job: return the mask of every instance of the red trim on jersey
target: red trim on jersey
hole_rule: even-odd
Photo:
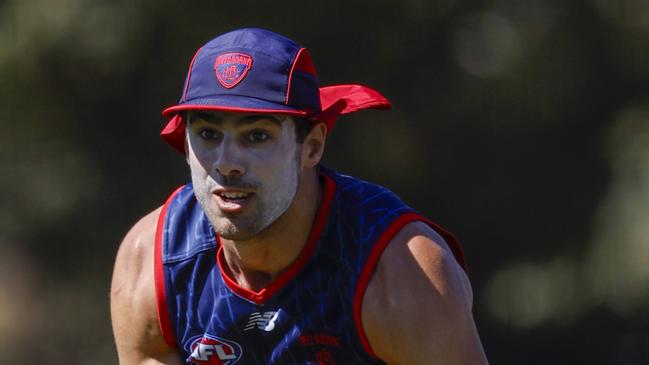
[[[363,298],[368,285],[371,279],[380,258],[384,250],[394,237],[399,232],[408,224],[417,221],[423,221],[432,227],[447,243],[451,249],[459,264],[466,270],[464,256],[461,248],[458,242],[452,234],[426,218],[416,213],[405,213],[392,222],[379,238],[374,246],[362,271],[359,277],[354,297],[353,306],[353,310],[354,320],[359,338],[364,349],[371,356],[378,359],[378,357],[371,347],[363,328],[361,315]]]
[[[224,268],[226,264],[222,244],[219,248],[217,254],[217,263],[225,283],[233,292],[242,297],[258,304],[263,304],[295,277],[308,261],[316,247],[319,239],[327,221],[331,204],[333,199],[336,187],[335,183],[331,177],[323,174],[324,182],[324,188],[323,197],[319,208],[310,234],[306,244],[297,259],[282,273],[271,283],[266,287],[257,292],[239,286],[237,282],[228,276]]]
[[[165,280],[162,253],[164,226],[167,209],[175,196],[182,188],[181,186],[172,193],[165,203],[158,218],[155,239],[154,258],[155,256],[154,271],[154,277],[156,296],[158,320],[160,329],[165,342],[172,347],[177,347],[176,340],[170,321],[165,286]]]

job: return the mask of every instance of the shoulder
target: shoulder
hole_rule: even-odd
[[[153,280],[149,281],[148,279],[153,279],[153,262],[155,239],[155,235],[158,219],[163,209],[160,207],[142,218],[128,231],[119,248],[116,258],[111,289],[111,296],[115,299],[133,299],[134,290],[150,286],[153,288]]]
[[[150,265],[143,265],[153,256],[155,240],[155,234],[159,217],[163,207],[159,207],[142,218],[130,229],[124,238],[119,248],[116,259],[115,273],[114,279],[122,279],[126,282],[120,282],[114,283],[113,289],[117,290],[117,294],[121,293],[122,286],[115,287],[115,284],[124,284],[129,283],[133,284],[134,279],[139,278],[148,273],[148,269]]]
[[[357,178],[327,170],[336,187],[338,210],[345,218],[349,219],[353,222],[357,222],[360,215],[366,218],[363,221],[379,223],[385,223],[407,211],[413,210],[403,202],[394,192],[383,186]]]
[[[389,364],[430,364],[433,358],[444,364],[484,364],[484,355],[472,316],[472,292],[468,278],[441,236],[425,223],[417,221],[407,224],[391,239],[381,256],[365,293],[362,306],[362,324],[370,346],[377,355]]]
[[[335,182],[338,192],[345,198],[349,199],[370,197],[379,194],[387,194],[397,196],[388,189],[380,185],[354,177],[337,172],[329,169],[325,169],[324,172]]]
[[[168,348],[165,344],[159,329],[154,278],[154,256],[155,236],[158,219],[162,211],[161,207],[141,218],[126,235],[121,244],[116,257],[111,288],[111,315],[117,348],[121,363],[137,363],[151,356],[168,352]]]

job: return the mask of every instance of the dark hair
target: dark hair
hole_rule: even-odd
[[[292,117],[295,127],[296,142],[299,144],[303,143],[306,137],[316,123],[312,118],[300,117]]]

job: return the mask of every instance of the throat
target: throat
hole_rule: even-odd
[[[219,265],[223,273],[238,286],[249,291],[257,292],[269,286],[281,273],[283,269],[272,269],[278,265],[272,263],[269,257],[261,252],[257,251],[253,258],[246,254],[246,249],[234,251],[229,250],[226,243],[219,252],[218,257]]]
[[[241,272],[237,274],[232,274],[231,278],[236,282],[239,287],[255,292],[259,292],[270,285],[277,278],[278,274],[270,274],[265,272],[253,271],[249,271],[247,272]]]

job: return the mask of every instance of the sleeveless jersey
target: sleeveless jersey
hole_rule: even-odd
[[[155,278],[160,326],[165,340],[169,345],[177,347],[183,361],[189,364],[246,364],[272,365],[287,364],[385,364],[373,352],[362,328],[361,311],[363,295],[382,252],[389,242],[407,223],[423,220],[437,231],[448,244],[460,264],[464,267],[464,259],[460,246],[451,234],[418,214],[387,189],[320,167],[324,188],[323,197],[307,242],[296,260],[268,286],[257,292],[240,287],[223,269],[225,262],[219,239],[194,196],[191,184],[183,186],[171,195],[161,212],[156,235]]]

